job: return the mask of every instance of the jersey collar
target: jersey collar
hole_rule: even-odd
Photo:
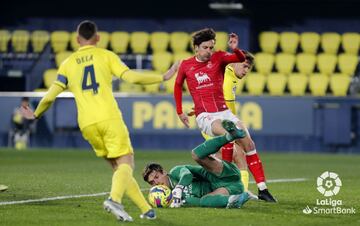
[[[91,48],[95,48],[95,46],[93,45],[86,45],[81,47],[77,50],[80,51],[85,50]]]

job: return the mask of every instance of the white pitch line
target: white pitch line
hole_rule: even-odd
[[[14,201],[0,202],[0,206],[3,205],[7,205],[22,204],[38,202],[44,202],[58,200],[71,199],[76,198],[91,197],[104,196],[109,194],[109,192],[104,192],[100,193],[89,194],[75,195],[61,196],[45,198],[37,199],[33,199]],[[300,182],[308,180],[305,178],[290,178],[288,179],[277,179],[267,180],[267,183],[273,183],[292,182]],[[146,191],[150,189],[144,188],[143,188],[142,191]],[[254,181],[250,181],[251,184],[255,183]]]

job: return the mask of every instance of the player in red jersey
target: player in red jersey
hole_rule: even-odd
[[[182,110],[182,87],[185,80],[193,100],[197,125],[204,133],[210,136],[217,136],[226,134],[226,130],[221,126],[221,121],[225,119],[232,121],[240,128],[246,131],[248,135],[244,138],[236,140],[236,143],[242,147],[246,153],[246,160],[250,171],[254,177],[259,190],[258,198],[270,202],[276,202],[276,200],[268,191],[265,181],[265,177],[261,161],[258,155],[253,141],[246,127],[227,107],[224,99],[223,90],[224,72],[227,64],[245,61],[245,56],[243,52],[237,48],[238,44],[238,38],[236,34],[230,34],[229,45],[233,52],[232,54],[221,51],[214,51],[215,41],[215,34],[214,29],[206,28],[193,33],[193,45],[195,52],[195,56],[182,61],[179,69],[174,88],[174,95],[177,113],[181,121],[189,128],[189,122],[188,117]]]

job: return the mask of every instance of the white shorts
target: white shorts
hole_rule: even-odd
[[[202,132],[210,136],[215,136],[212,132],[212,124],[214,121],[219,119],[222,120],[226,119],[236,123],[240,122],[240,121],[229,109],[224,111],[218,112],[208,113],[210,112],[204,112],[200,114],[196,117],[196,121],[198,126]]]

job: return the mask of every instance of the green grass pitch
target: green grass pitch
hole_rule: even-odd
[[[157,209],[158,218],[153,221],[139,219],[140,212],[128,198],[123,199],[126,209],[135,220],[127,225],[195,226],[283,225],[360,225],[360,164],[360,155],[288,153],[260,153],[263,162],[268,180],[277,179],[306,178],[306,181],[290,182],[268,183],[268,187],[279,202],[275,204],[260,202],[250,201],[241,209],[182,208],[176,209]],[[105,161],[96,157],[91,150],[41,150],[17,151],[9,149],[0,149],[0,184],[5,184],[9,186],[8,190],[0,193],[0,226],[38,225],[48,226],[57,225],[61,226],[100,225],[108,226],[121,224],[113,216],[102,209],[102,202],[108,196],[102,195],[93,197],[71,198],[51,201],[35,202],[21,204],[3,205],[6,202],[64,196],[101,193],[110,191],[111,170]],[[312,208],[316,207],[331,208],[330,206],[320,206],[315,203],[317,199],[322,200],[327,199],[316,190],[316,179],[325,171],[335,172],[341,177],[342,185],[339,194],[330,198],[342,201],[341,208],[355,208],[356,214],[304,214],[303,209],[308,206]],[[185,151],[137,151],[135,156],[136,164],[135,176],[142,189],[150,188],[141,179],[141,172],[145,164],[149,162],[160,162],[168,171],[173,165],[186,164],[195,164],[191,159],[190,153]],[[250,184],[250,190],[257,193],[255,184]]]

